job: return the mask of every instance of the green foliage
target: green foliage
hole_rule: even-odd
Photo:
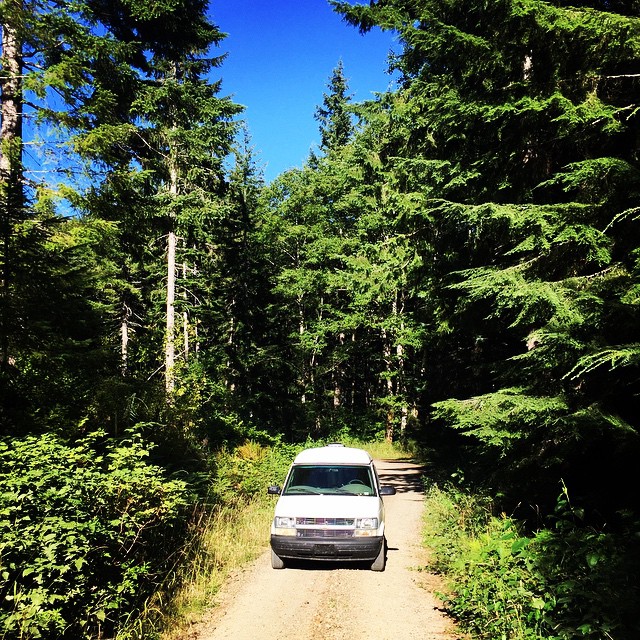
[[[271,446],[264,446],[253,441],[249,441],[231,450],[224,450],[215,455],[215,477],[212,487],[212,497],[214,502],[224,504],[235,504],[244,502],[265,493],[266,487],[274,485],[282,485],[289,467],[295,455],[306,446],[300,445],[288,445],[281,443],[275,443]]]
[[[618,533],[586,528],[582,524],[583,512],[570,504],[565,490],[558,500],[555,512],[547,527],[528,534],[512,517],[492,515],[491,502],[452,488],[444,490],[432,485],[427,492],[425,519],[425,543],[434,550],[433,568],[446,573],[450,590],[444,596],[451,611],[476,638],[520,640],[553,640],[619,638],[635,637],[640,630],[634,610],[638,592],[637,582],[640,568],[640,552],[636,536],[638,523],[629,522],[629,528]]]
[[[117,369],[117,357],[113,349],[113,336],[104,332],[114,311],[114,255],[107,249],[118,234],[113,225],[96,220],[64,220],[46,211],[39,215],[14,227],[11,295],[5,299],[7,314],[15,319],[9,337],[9,348],[13,366],[4,368],[0,380],[3,395],[7,398],[2,404],[2,432],[7,433],[21,433],[31,430],[64,430],[69,424],[80,423],[99,412],[98,395],[112,383]]]
[[[602,366],[607,367],[611,371],[619,367],[632,366],[636,366],[640,360],[640,349],[638,345],[626,345],[619,348],[611,348],[595,353],[590,354],[580,358],[573,369],[566,375],[571,378],[579,378]]]
[[[27,634],[105,633],[151,589],[175,540],[160,521],[180,532],[187,487],[173,484],[146,457],[144,441],[65,444],[52,436],[22,438],[26,432],[86,433],[99,424],[117,436],[135,418],[158,425],[144,431],[169,469],[199,466],[220,444],[230,448],[212,460],[216,479],[210,500],[228,504],[248,500],[281,479],[295,449],[281,445],[281,438],[417,438],[423,445],[457,455],[463,466],[531,520],[530,503],[545,517],[552,510],[560,477],[591,508],[589,521],[557,514],[557,525],[528,536],[512,518],[492,519],[461,499],[464,588],[459,593],[489,638],[613,634],[618,621],[580,608],[579,597],[591,606],[596,578],[608,586],[626,558],[614,532],[588,528],[608,518],[620,528],[619,512],[637,512],[640,257],[637,81],[640,29],[634,2],[551,3],[540,0],[395,0],[331,4],[364,33],[377,26],[396,31],[401,49],[390,62],[400,75],[398,91],[352,106],[340,63],[318,112],[324,155],[264,186],[244,137],[229,175],[225,171],[240,109],[204,79],[221,61],[208,51],[223,38],[199,0],[155,3],[102,1],[54,5],[2,5],[3,16],[13,24],[24,21],[24,86],[42,124],[56,123],[59,138],[73,158],[57,159],[70,184],[33,187],[33,207],[10,213],[3,265],[1,395],[2,427],[17,440],[3,443],[35,461],[20,468],[17,455],[6,453],[8,541],[2,550],[4,616]],[[167,404],[161,380],[166,301],[165,238],[170,231],[178,236],[174,392]],[[85,215],[63,219],[54,212],[59,203]],[[86,172],[72,190],[72,169],[81,162]],[[60,96],[56,111],[44,103],[52,89]],[[34,463],[50,457],[46,471]]]
[[[98,433],[72,445],[66,444],[53,434],[0,440],[0,591],[2,595],[0,626],[3,638],[88,638],[107,633],[130,614],[159,583],[169,567],[166,560],[182,541],[192,498],[186,481],[168,478],[160,468],[150,463],[148,449],[134,432],[126,440],[110,441]]]
[[[567,402],[561,398],[535,397],[524,393],[523,389],[511,388],[482,396],[459,401],[451,399],[434,404],[434,417],[443,419],[454,428],[461,430],[464,434],[478,438],[485,445],[496,449],[499,455],[506,457],[510,454],[510,440],[519,438],[537,428],[548,429],[558,418],[567,412]]]
[[[328,86],[329,94],[324,95],[323,105],[316,109],[315,117],[320,124],[321,143],[320,148],[326,153],[338,149],[348,143],[353,133],[352,115],[349,110],[348,105],[351,97],[347,94],[348,84],[344,74],[343,64],[341,59],[334,70]]]

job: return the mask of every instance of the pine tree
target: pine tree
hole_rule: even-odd
[[[87,298],[109,302],[100,308],[106,316],[102,334],[94,336],[92,344],[103,343],[120,352],[120,370],[129,374],[134,360],[151,351],[153,332],[146,333],[147,345],[131,345],[129,318],[142,325],[149,320],[147,294],[150,269],[140,266],[151,237],[159,230],[151,223],[149,189],[158,166],[149,163],[150,141],[140,127],[155,116],[140,109],[149,90],[170,65],[184,59],[189,85],[184,94],[203,107],[197,117],[212,125],[212,143],[189,139],[187,133],[175,132],[193,148],[190,172],[217,173],[213,181],[203,181],[203,190],[220,188],[221,162],[233,133],[229,121],[236,108],[228,101],[214,97],[219,87],[201,81],[212,65],[200,55],[223,37],[206,18],[204,3],[188,1],[173,3],[122,3],[106,1],[83,3],[3,3],[2,10],[5,58],[9,34],[15,32],[12,58],[23,63],[19,74],[16,67],[4,83],[3,110],[14,108],[8,96],[27,94],[29,134],[36,137],[38,124],[55,124],[60,144],[58,155],[44,157],[57,173],[66,176],[61,188],[48,175],[36,182],[21,179],[22,142],[17,125],[9,132],[10,118],[3,119],[3,166],[7,166],[11,146],[12,177],[3,172],[3,194],[7,183],[26,203],[19,215],[3,206],[4,264],[2,302],[4,363],[28,356],[33,339],[47,341],[37,334],[52,323],[25,317],[21,310],[32,307],[26,297],[36,290],[37,274],[30,274],[31,254],[38,254],[52,237],[63,238],[54,231],[59,222],[54,203],[66,197],[65,209],[83,213],[89,228],[101,229],[112,246],[97,241],[93,270],[109,270],[115,262],[124,265],[119,273],[112,272],[109,284],[104,282]],[[120,258],[114,260],[112,226],[100,223],[101,217],[120,224]],[[176,112],[191,109],[177,103],[187,99],[174,92]],[[10,385],[20,379],[20,367],[12,371]],[[206,160],[200,170],[195,149]],[[80,169],[85,171],[79,182],[74,179]],[[108,327],[112,319],[120,334]],[[87,182],[92,186],[80,196]],[[57,100],[48,99],[55,90]],[[20,242],[20,250],[11,247]]]
[[[636,393],[636,285],[638,237],[634,215],[638,191],[636,84],[638,21],[624,4],[614,8],[610,3],[565,6],[539,1],[487,3],[389,1],[358,5],[332,3],[364,32],[376,25],[397,31],[405,48],[394,62],[402,74],[401,87],[387,116],[401,136],[390,135],[379,151],[379,159],[401,195],[422,204],[402,220],[404,232],[429,239],[421,248],[424,288],[420,295],[430,303],[423,320],[435,323],[423,346],[436,350],[425,353],[425,403],[439,402],[433,415],[466,435],[477,461],[485,454],[486,467],[512,486],[526,484],[530,497],[551,499],[560,475],[594,500],[603,487],[629,486],[627,461],[637,449]],[[596,452],[607,460],[592,474]]]
[[[229,99],[218,97],[220,83],[210,84],[202,80],[212,67],[220,64],[221,58],[203,58],[204,50],[188,49],[167,61],[161,60],[134,106],[139,118],[145,123],[140,133],[148,148],[143,161],[143,168],[151,172],[150,193],[156,201],[156,211],[162,214],[167,241],[165,294],[166,310],[165,359],[165,386],[170,397],[175,387],[176,345],[179,339],[175,319],[175,311],[180,295],[177,290],[176,278],[181,266],[183,274],[199,272],[201,277],[206,277],[199,262],[198,251],[206,254],[208,247],[198,245],[203,240],[201,231],[221,222],[225,213],[221,198],[226,187],[223,165],[224,158],[230,152],[235,126],[230,119],[241,109]],[[182,334],[182,355],[185,355],[187,332]],[[188,255],[193,256],[194,263],[186,263]],[[212,40],[218,37],[217,31],[212,31]]]
[[[349,104],[351,97],[348,92],[348,82],[345,76],[342,60],[337,65],[328,84],[328,93],[323,94],[323,105],[316,108],[315,117],[320,124],[320,129],[321,140],[320,149],[326,154],[347,144],[353,134],[354,130]]]

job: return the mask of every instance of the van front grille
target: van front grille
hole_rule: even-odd
[[[353,537],[354,531],[350,529],[297,529],[297,537],[302,538],[348,538]]]
[[[348,526],[352,527],[355,526],[355,518],[322,518],[300,517],[295,519],[298,526],[302,525],[321,526]]]

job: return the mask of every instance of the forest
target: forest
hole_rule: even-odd
[[[250,441],[274,448],[312,440],[351,438],[408,443],[431,463],[433,485],[487,498],[502,528],[483,561],[514,584],[526,629],[498,629],[499,610],[477,638],[632,639],[640,636],[636,607],[640,580],[640,148],[640,3],[636,0],[381,0],[330,3],[351,29],[394,31],[402,47],[388,62],[400,79],[396,89],[354,104],[341,63],[318,93],[319,148],[305,162],[266,185],[239,107],[210,79],[213,68],[224,74],[224,26],[211,23],[206,0],[2,0],[0,191],[0,633],[3,638],[112,638],[171,571],[194,514],[211,501],[210,485],[221,480],[217,453]],[[480,620],[468,583],[449,608],[473,627]],[[524,584],[516,568],[534,576]]]

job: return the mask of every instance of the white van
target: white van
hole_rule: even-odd
[[[334,444],[327,446],[307,449],[298,454],[290,467],[282,489],[278,486],[269,487],[268,492],[279,496],[271,529],[271,556],[273,569],[283,569],[287,560],[297,559],[371,562],[371,570],[383,571],[385,567],[386,551],[384,508],[382,496],[396,494],[395,487],[381,486],[371,457],[365,450]]]

